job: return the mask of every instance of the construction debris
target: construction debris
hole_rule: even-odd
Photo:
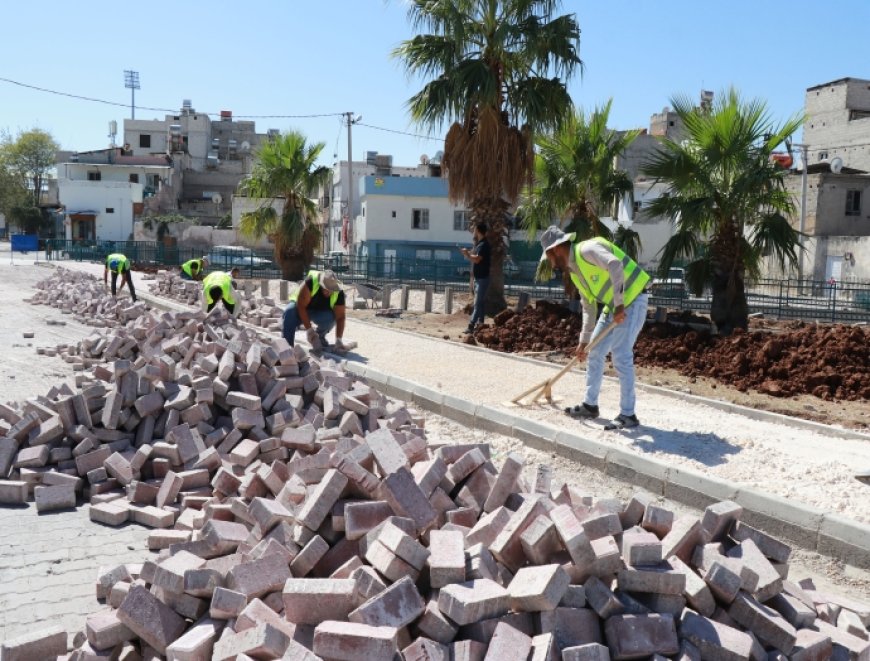
[[[331,361],[321,361],[279,339],[262,341],[221,314],[145,312],[104,335],[100,352],[89,339],[89,353],[106,359],[89,366],[76,390],[63,386],[18,406],[0,406],[0,502],[21,502],[33,493],[40,511],[69,506],[78,493],[90,502],[91,519],[112,527],[130,521],[155,528],[147,544],[159,557],[139,565],[104,566],[96,571],[96,596],[106,607],[90,615],[67,659],[82,661],[95,658],[408,660],[439,659],[543,660],[672,658],[689,659],[870,658],[870,606],[817,590],[811,581],[788,581],[790,547],[742,521],[742,507],[730,501],[710,505],[700,517],[676,515],[641,493],[625,503],[554,483],[544,469],[531,484],[522,477],[523,457],[510,453],[498,468],[486,443],[458,445],[427,442],[419,414],[390,400]],[[2,643],[2,659],[25,659],[60,654],[57,628]]]

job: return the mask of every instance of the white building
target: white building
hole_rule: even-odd
[[[452,272],[465,261],[457,249],[458,245],[469,246],[468,213],[463,207],[452,204],[448,198],[447,180],[437,177],[365,176],[359,181],[361,209],[353,228],[353,249],[358,257],[370,259],[374,263],[385,263],[387,270],[391,260],[437,261]]]
[[[125,241],[132,237],[134,218],[142,213],[147,199],[171,192],[175,174],[171,163],[166,158],[122,156],[120,150],[112,149],[79,154],[57,164],[58,197],[64,211],[65,238],[69,240],[86,241],[102,240]]]

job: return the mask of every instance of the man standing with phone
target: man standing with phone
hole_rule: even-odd
[[[477,325],[482,324],[485,318],[485,298],[489,284],[491,257],[491,247],[485,236],[489,227],[483,222],[476,222],[473,227],[474,246],[470,249],[466,248],[460,248],[462,255],[472,263],[472,273],[475,285],[474,305],[468,328],[463,332],[467,334],[473,333]]]

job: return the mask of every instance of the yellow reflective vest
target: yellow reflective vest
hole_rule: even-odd
[[[109,271],[114,271],[120,274],[124,271],[130,270],[130,266],[129,261],[124,254],[118,253],[114,253],[107,256],[106,267]]]
[[[618,258],[622,261],[624,277],[623,304],[627,308],[644,289],[651,277],[620,248],[613,243],[598,237],[582,242],[574,244],[575,259],[582,278],[572,271],[570,275],[572,281],[582,296],[591,303],[602,303],[608,312],[613,311],[613,286],[607,270],[588,262],[582,258],[581,253],[584,245],[595,242],[603,245]]]
[[[236,302],[232,294],[232,277],[229,273],[221,271],[216,271],[207,275],[203,280],[203,291],[207,304],[210,305],[214,303],[211,293],[211,289],[215,287],[220,287],[222,291],[222,297],[225,302],[233,306]]]
[[[200,273],[203,269],[203,264],[201,259],[191,259],[184,263],[183,263],[181,267],[182,271],[192,278]]]
[[[306,279],[309,278],[312,280],[312,288],[311,295],[313,298],[320,288],[320,272],[315,270],[310,270],[307,275]],[[330,308],[334,308],[339,297],[340,291],[335,291],[330,294],[329,300],[330,304]],[[297,301],[301,286],[290,298],[291,301]]]

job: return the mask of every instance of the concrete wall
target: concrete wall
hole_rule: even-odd
[[[843,235],[848,236],[870,236],[870,176],[842,174],[823,173],[807,175],[807,209],[804,230],[807,234],[823,236]],[[795,174],[788,177],[786,183],[787,190],[792,194],[795,205],[795,212],[791,220],[791,225],[799,230],[800,222],[801,188],[801,174]],[[856,190],[861,192],[861,213],[857,216],[846,216],[846,199],[848,190]]]
[[[257,198],[253,198],[233,196],[231,201],[232,207],[232,227],[237,229],[240,223],[241,217],[244,213],[249,213],[254,211],[260,207],[265,203],[271,204],[278,214],[283,213],[284,205],[284,198],[274,198],[270,201]]]
[[[263,249],[270,249],[274,246],[264,237],[257,241],[251,241],[234,229],[217,229],[206,226],[194,225],[187,223],[169,223],[168,228],[168,235],[176,238],[178,245],[184,247],[208,249],[214,246],[235,245]],[[145,227],[142,221],[136,221],[134,228],[134,241],[157,241],[156,226],[150,230]]]
[[[808,158],[810,164],[838,157],[842,158],[845,166],[870,171],[870,118],[863,115],[870,112],[870,80],[856,79],[845,79],[809,88],[805,97],[805,112],[807,119],[803,129],[803,141],[810,146]]]
[[[133,232],[133,202],[142,202],[142,184],[106,181],[94,182],[61,179],[59,183],[59,196],[67,211],[91,210],[96,212],[95,225],[96,240],[127,241]],[[71,224],[66,224],[66,239],[73,239]]]

